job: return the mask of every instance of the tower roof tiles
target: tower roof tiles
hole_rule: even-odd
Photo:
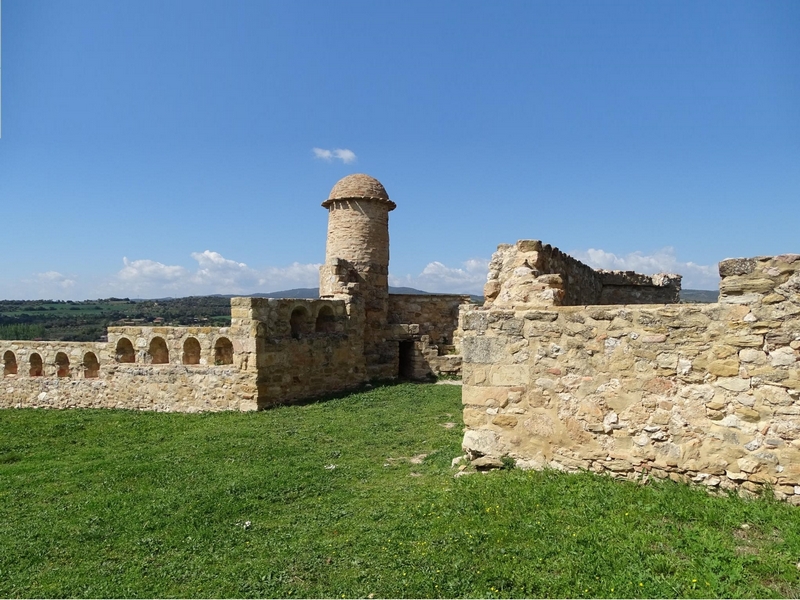
[[[321,204],[324,207],[329,207],[333,201],[337,200],[354,199],[366,199],[380,201],[388,204],[388,210],[392,210],[397,206],[394,202],[390,200],[387,192],[382,184],[376,179],[368,175],[359,173],[346,176],[337,182],[332,189],[327,200]]]

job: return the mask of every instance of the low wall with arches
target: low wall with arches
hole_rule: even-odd
[[[363,344],[364,308],[357,302],[335,300],[232,298],[231,327],[109,327],[108,342],[0,341],[0,355],[3,371],[0,381],[0,407],[75,408],[114,408],[185,412],[230,410],[247,411],[358,387],[367,380]]]
[[[4,377],[23,378],[54,378],[74,380],[99,378],[99,360],[107,360],[106,343],[31,341],[0,341],[0,356],[2,360]]]
[[[3,362],[3,378],[0,384],[0,407],[75,408],[119,408],[181,412],[257,409],[256,369],[248,370],[237,357],[236,348],[245,346],[228,328],[194,327],[109,327],[109,341],[93,343],[40,341],[0,341],[0,356]]]

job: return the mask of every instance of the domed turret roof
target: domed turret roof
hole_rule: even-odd
[[[332,189],[327,200],[321,204],[324,207],[329,207],[332,202],[336,200],[353,199],[364,199],[375,200],[387,203],[389,206],[388,210],[393,210],[397,205],[390,199],[383,185],[376,179],[365,174],[353,174],[345,177],[338,181]]]

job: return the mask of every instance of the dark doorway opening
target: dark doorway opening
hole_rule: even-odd
[[[414,375],[414,341],[401,341],[399,344],[399,364],[398,377],[406,379],[413,379]]]

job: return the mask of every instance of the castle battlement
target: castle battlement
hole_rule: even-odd
[[[0,341],[3,370],[0,407],[102,407],[173,411],[252,410],[355,388],[367,382],[402,377],[422,379],[441,373],[459,374],[461,361],[457,351],[458,306],[470,300],[464,295],[388,295],[389,234],[388,213],[397,207],[379,181],[359,173],[338,181],[323,204],[329,214],[326,260],[320,271],[320,299],[231,298],[231,327],[109,326],[107,343]]]

